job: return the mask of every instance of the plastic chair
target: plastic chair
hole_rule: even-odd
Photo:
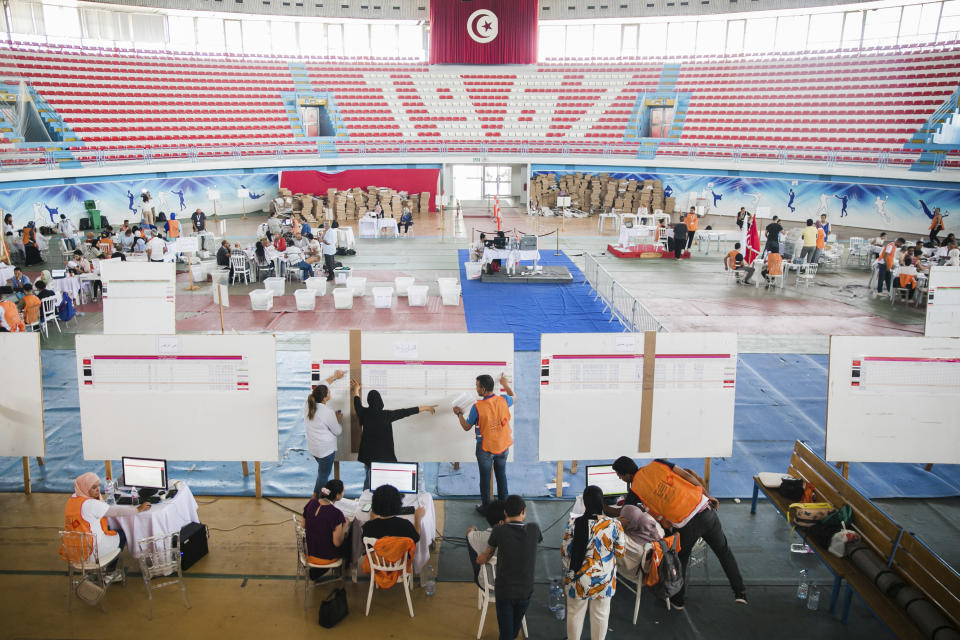
[[[324,580],[323,582],[339,581],[344,579],[344,564],[342,559],[330,564],[321,565],[310,562],[307,548],[305,528],[300,516],[293,515],[292,519],[294,524],[297,548],[297,570],[295,578],[294,589],[301,576],[304,580],[304,610],[308,605],[308,595],[310,587],[319,587],[321,584],[309,579],[309,570],[313,568],[318,569],[327,569],[340,568],[337,577],[332,580]]]
[[[167,586],[179,584],[186,608],[190,609],[182,574],[180,544],[178,531],[167,534],[149,537],[138,540],[137,545],[139,552],[138,558],[149,602],[149,619],[152,619],[152,591]],[[167,580],[156,584],[151,584],[151,579],[170,576],[176,572],[176,578]]]
[[[121,550],[117,549],[101,558],[93,533],[70,531],[60,531],[60,555],[67,564],[68,590],[68,610],[72,610],[72,603],[74,592],[78,585],[87,580],[93,581],[105,590],[111,584],[118,581],[125,585],[126,573],[119,558]],[[107,571],[108,565],[117,559],[116,567],[111,571]],[[102,599],[99,605],[106,610]]]
[[[815,278],[817,273],[818,265],[814,263],[806,263],[799,266],[795,282],[795,287],[800,287],[802,285],[808,288]]]
[[[410,592],[412,581],[412,574],[408,573],[407,568],[409,553],[405,553],[401,559],[393,564],[382,559],[375,551],[374,546],[378,539],[364,536],[363,542],[371,573],[365,615],[368,617],[374,591],[377,587],[374,571],[401,572],[400,581],[402,583],[408,606],[410,617],[414,617],[414,614]]]
[[[56,313],[56,300],[55,296],[49,296],[41,300],[42,305],[40,314],[41,328],[45,337],[49,337],[49,322],[53,322],[57,326],[58,333],[62,333]]]
[[[486,615],[490,604],[495,604],[494,586],[496,571],[496,557],[490,559],[487,563],[481,566],[478,575],[479,586],[478,593],[478,608],[481,612],[481,616],[477,634],[477,640],[481,638],[484,626]],[[530,638],[525,617],[525,615],[521,622],[523,638]]]
[[[233,271],[233,275],[231,280],[231,284],[235,283],[238,278],[249,285],[252,276],[250,264],[245,255],[241,253],[235,253],[230,255],[230,261]]]

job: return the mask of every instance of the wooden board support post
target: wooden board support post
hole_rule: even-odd
[[[563,461],[557,461],[556,466],[556,497],[562,497],[563,470]]]
[[[261,464],[258,460],[254,462],[255,476],[255,494],[257,498],[262,497],[261,469]]]
[[[704,464],[704,487],[707,492],[709,492],[710,481],[711,473],[711,468],[712,458],[706,457]]]
[[[24,491],[26,495],[32,494],[30,473],[29,464],[29,457],[25,456],[22,459],[23,469]]]

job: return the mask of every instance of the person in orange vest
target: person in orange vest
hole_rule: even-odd
[[[493,377],[485,374],[476,377],[476,392],[482,398],[474,404],[465,418],[463,408],[454,406],[453,410],[465,432],[474,429],[476,438],[476,454],[479,466],[481,505],[477,505],[476,510],[484,517],[491,498],[489,481],[492,468],[496,476],[498,498],[505,501],[509,494],[505,468],[508,452],[513,443],[510,421],[510,410],[515,400],[514,393],[503,373],[498,381],[506,393],[498,395],[494,393],[495,385]]]
[[[65,510],[64,523],[64,531],[87,533],[93,534],[98,555],[101,559],[115,551],[124,549],[127,541],[123,530],[113,531],[108,528],[107,517],[135,514],[150,508],[150,503],[145,503],[136,507],[132,506],[110,505],[101,500],[100,487],[101,480],[95,473],[87,472],[75,479],[74,492],[67,502]],[[94,549],[83,549],[61,548],[60,553],[66,560],[79,563],[87,560]]]
[[[918,273],[917,269],[914,265],[913,260],[909,255],[904,257],[903,264],[900,268],[898,276],[898,282],[899,288],[909,289],[908,299],[912,299],[915,291],[918,285],[917,277]]]
[[[23,319],[20,315],[17,305],[17,297],[11,286],[2,286],[0,289],[0,331],[11,332],[21,332],[25,331],[25,325]]]
[[[769,287],[773,275],[774,276],[783,276],[782,256],[778,252],[772,250],[767,252],[766,264],[760,273]]]
[[[32,325],[41,320],[41,308],[42,304],[40,298],[35,295],[32,284],[28,283],[23,285],[23,297],[18,304],[18,308],[22,311],[25,325]]]
[[[817,227],[817,234],[815,244],[816,248],[813,257],[813,263],[819,263],[819,260],[825,248],[826,233],[822,227]]]
[[[934,214],[929,229],[930,233],[929,236],[931,241],[937,246],[940,242],[938,237],[938,233],[944,229],[943,218],[939,207],[934,209]]]
[[[164,225],[169,240],[174,240],[180,237],[180,222],[176,218],[176,214],[171,213],[168,221]]]
[[[884,285],[886,285],[888,295],[891,285],[891,278],[895,263],[896,252],[905,242],[904,238],[899,238],[894,242],[888,242],[880,251],[877,262],[878,266],[878,276],[877,295],[883,294]]]
[[[740,252],[741,246],[741,242],[736,242],[734,248],[724,256],[723,261],[725,271],[729,270],[742,271],[746,274],[742,281],[745,284],[751,284],[750,279],[753,275],[756,269],[751,265],[745,265],[744,260],[744,256]]]
[[[689,250],[692,246],[698,227],[698,223],[699,219],[696,212],[695,207],[690,207],[689,211],[686,215],[684,222],[687,228],[687,249]]]
[[[622,456],[613,463],[613,469],[628,486],[626,504],[642,505],[665,528],[678,529],[680,537],[680,550],[678,554],[684,576],[684,585],[678,593],[671,598],[671,607],[683,610],[686,581],[686,570],[691,552],[698,540],[702,538],[716,555],[734,592],[735,602],[747,604],[745,586],[736,561],[729,547],[717,513],[718,501],[707,493],[700,478],[693,471],[683,469],[670,462],[658,459],[639,469],[630,457]],[[615,510],[607,507],[608,515],[619,515]]]

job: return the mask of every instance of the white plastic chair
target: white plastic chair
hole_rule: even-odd
[[[72,602],[75,590],[83,581],[90,580],[106,590],[109,585],[118,581],[125,585],[126,573],[119,558],[121,550],[117,549],[101,558],[93,533],[70,531],[60,531],[60,555],[67,564],[68,590],[68,610],[72,610]],[[113,571],[107,571],[107,566],[116,559],[117,564]],[[102,599],[99,604],[105,609]]]
[[[478,640],[481,638],[484,626],[486,615],[490,604],[495,604],[494,586],[496,571],[496,557],[493,557],[485,564],[481,566],[478,576],[480,584],[478,591],[478,608],[481,612],[481,616],[477,636]],[[521,622],[523,638],[529,638],[525,615]]]
[[[58,333],[62,333],[58,320],[56,312],[56,300],[55,296],[49,296],[41,300],[42,305],[40,317],[41,321],[41,328],[45,337],[49,337],[49,322],[53,322],[57,326]]]
[[[250,264],[245,255],[239,252],[231,254],[230,259],[231,266],[233,270],[233,275],[231,280],[231,284],[235,283],[238,278],[249,285],[252,276]]]
[[[342,558],[335,563],[322,565],[310,563],[307,548],[305,529],[300,516],[293,514],[292,519],[294,524],[297,548],[297,570],[295,578],[294,589],[301,576],[304,580],[304,610],[308,605],[308,594],[311,587],[319,587],[318,583],[309,578],[309,569],[339,569],[337,577],[332,580],[324,580],[323,582],[339,581],[344,579],[344,564]]]
[[[370,586],[368,592],[365,615],[368,617],[374,591],[377,587],[374,571],[401,572],[400,579],[407,601],[410,617],[414,617],[410,591],[412,582],[412,574],[408,573],[407,568],[409,553],[405,553],[401,559],[394,563],[390,563],[381,558],[375,551],[374,547],[378,538],[363,537],[363,542],[367,559],[370,567]]]
[[[149,619],[152,619],[152,591],[167,586],[178,584],[180,588],[186,608],[191,609],[187,596],[182,574],[179,532],[175,532],[167,534],[149,537],[138,540],[137,544],[139,552],[138,558],[149,602]],[[154,584],[150,583],[153,578],[164,578],[175,573],[177,577]]]
[[[799,266],[795,282],[795,286],[798,287],[802,286],[809,288],[810,285],[815,279],[818,267],[817,263],[807,263]]]

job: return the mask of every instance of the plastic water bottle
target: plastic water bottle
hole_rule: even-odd
[[[139,506],[139,496],[138,491],[136,487],[131,487],[131,505],[135,506]]]
[[[801,569],[800,574],[799,583],[797,593],[797,598],[802,600],[807,599],[809,590],[808,573],[807,569]]]
[[[565,605],[563,597],[563,591],[558,579],[551,580],[549,603],[549,608],[554,614],[557,620],[563,620],[565,616]]]
[[[807,609],[813,611],[817,610],[819,605],[820,595],[821,594],[820,590],[812,580],[808,588]]]
[[[112,505],[116,505],[115,495],[115,491],[114,484],[111,478],[107,477],[106,481],[105,494],[105,500],[107,504]]]
[[[425,588],[425,592],[427,596],[433,596],[435,592],[436,580],[436,574],[433,565],[428,565],[425,570],[425,576],[424,574],[425,582],[424,586]]]

